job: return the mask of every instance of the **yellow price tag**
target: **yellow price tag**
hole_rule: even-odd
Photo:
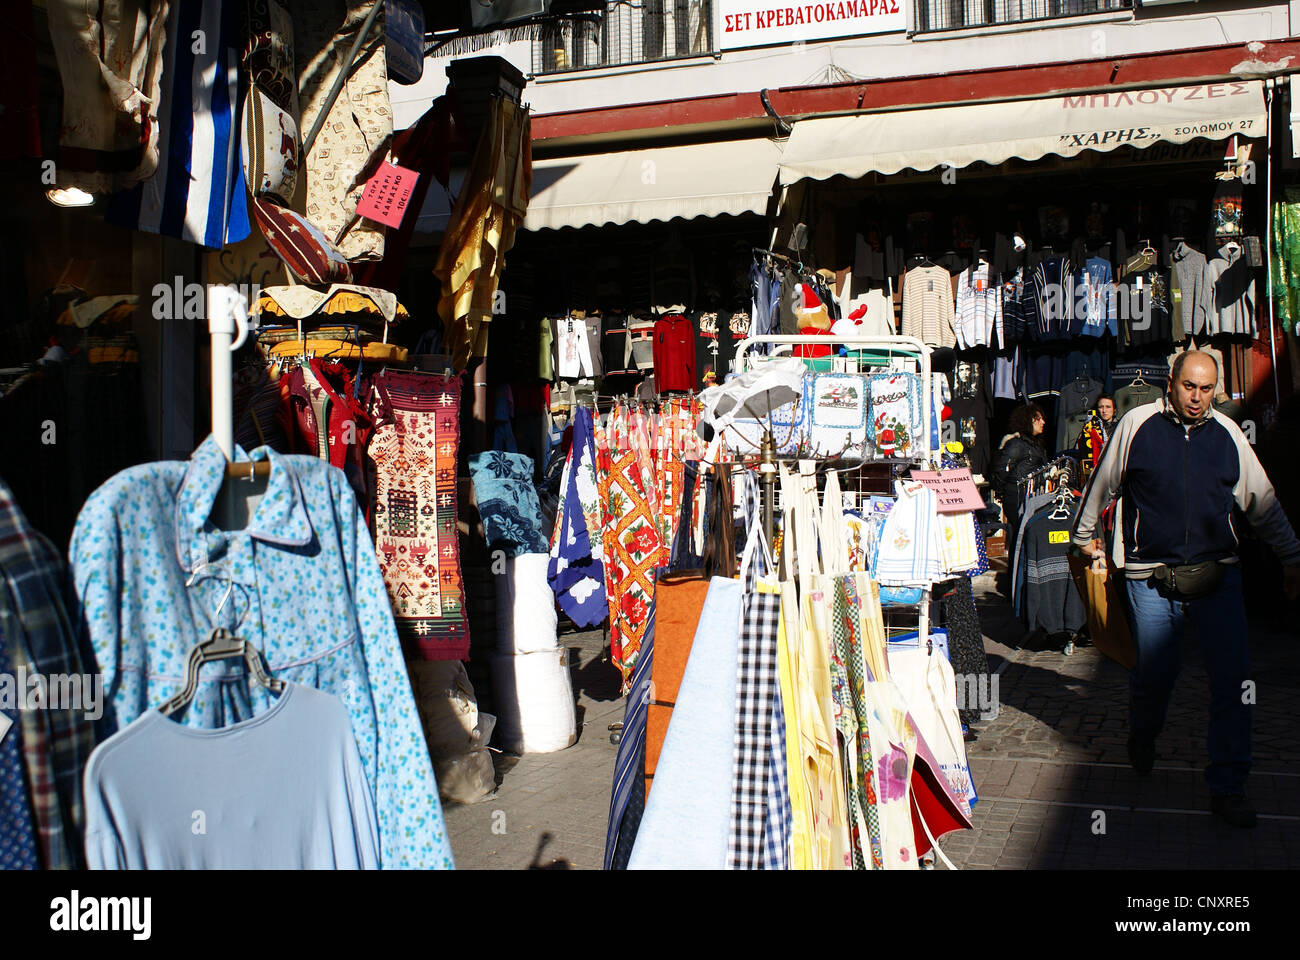
[[[1069,540],[1069,530],[1061,530],[1059,531],[1049,531],[1049,543],[1056,544],[1067,543]]]

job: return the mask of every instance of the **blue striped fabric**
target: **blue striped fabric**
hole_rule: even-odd
[[[644,756],[646,722],[650,692],[654,645],[656,604],[651,602],[647,619],[647,623],[639,654],[634,668],[627,700],[624,723],[616,760],[604,862],[604,870],[614,869],[615,852],[619,845],[620,831],[634,787],[639,780],[643,786],[645,777]],[[660,568],[655,571],[656,580],[667,570]],[[631,842],[624,844],[630,853]]]
[[[159,168],[149,180],[113,198],[107,219],[121,226],[181,239],[214,249],[245,239],[250,231],[239,151],[239,80],[237,48],[240,42],[240,5],[219,0],[192,0],[172,6],[168,13],[167,34],[161,80],[159,123]]]

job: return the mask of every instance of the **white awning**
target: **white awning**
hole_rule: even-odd
[[[995,165],[1014,157],[1033,161],[1052,154],[1070,158],[1089,150],[1107,152],[1124,145],[1143,148],[1159,142],[1186,143],[1199,137],[1222,140],[1236,134],[1255,138],[1265,136],[1265,107],[1262,81],[1233,81],[1222,83],[1084,94],[1029,100],[923,108],[797,121],[783,152],[779,180],[784,186],[806,178],[822,180],[841,174],[855,179],[871,172],[891,174],[907,168],[925,171],[944,165],[957,169],[979,161]]]
[[[777,144],[764,138],[539,160],[534,162],[532,194],[523,228],[530,230],[635,222],[667,221],[672,219],[750,213],[765,214],[773,191],[781,150]]]

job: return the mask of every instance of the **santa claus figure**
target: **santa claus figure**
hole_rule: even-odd
[[[830,336],[833,324],[825,306],[809,284],[801,283],[796,286],[798,295],[794,310],[801,335]],[[796,346],[793,356],[813,358],[831,356],[832,350],[830,346],[804,344]]]

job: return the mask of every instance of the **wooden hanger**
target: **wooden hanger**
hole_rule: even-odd
[[[228,462],[226,467],[225,474],[228,478],[252,480],[256,479],[269,478],[271,471],[271,466],[268,460],[251,461]]]

